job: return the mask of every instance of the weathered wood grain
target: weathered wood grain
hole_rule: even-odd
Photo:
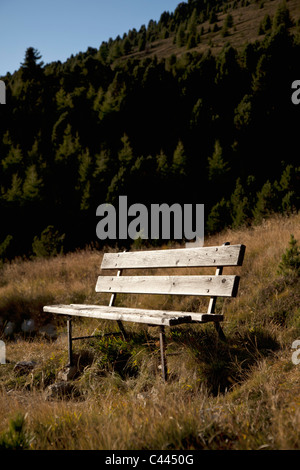
[[[101,269],[119,269],[142,268],[156,268],[181,267],[239,266],[242,265],[245,249],[245,245],[225,245],[216,247],[205,247],[187,248],[164,250],[156,250],[116,253],[105,253],[102,260]]]
[[[43,308],[44,312],[67,315],[102,319],[109,320],[113,320],[129,322],[135,322],[156,325],[163,325],[170,326],[185,323],[191,323],[191,317],[189,313],[185,312],[176,312],[160,310],[139,309],[135,308],[115,307],[88,305],[83,306],[81,305],[71,304],[73,305],[62,305],[44,306]]]
[[[114,293],[159,294],[213,296],[230,297],[235,296],[238,288],[239,276],[232,275],[214,276],[187,275],[184,276],[99,276],[96,285],[96,292]]]
[[[132,308],[118,307],[112,307],[95,305],[75,304],[68,305],[60,305],[44,306],[43,309],[46,312],[64,315],[86,317],[110,320],[118,320],[158,325],[165,325],[170,326],[195,321],[203,323],[211,321],[222,321],[224,315],[214,314],[198,313],[179,311],[156,310]]]

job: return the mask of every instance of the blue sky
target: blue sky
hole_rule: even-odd
[[[110,37],[114,38],[133,28],[139,29],[142,24],[147,25],[150,19],[159,20],[162,11],[174,11],[181,0],[0,0],[0,16],[1,20],[0,35],[0,76],[5,75],[7,71],[12,73],[18,69],[25,56],[25,52],[28,47],[34,47],[39,51],[45,64],[57,60],[65,61],[70,55],[85,51],[89,46],[98,48],[102,41],[106,41]]]

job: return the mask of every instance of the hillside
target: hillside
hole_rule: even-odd
[[[291,83],[299,78],[300,36],[300,1],[192,0],[179,4],[174,12],[162,12],[161,19],[123,33],[64,61],[43,65],[41,52],[29,46],[19,70],[2,78],[7,88],[6,106],[0,106],[0,340],[5,342],[7,364],[0,364],[0,449],[60,450],[64,449],[131,450],[300,450],[300,364],[294,360],[292,344],[300,338],[300,221],[299,108],[291,102]],[[73,380],[63,381],[67,360],[65,320],[43,313],[43,305],[66,303],[106,304],[110,296],[96,294],[94,289],[104,251],[111,250],[184,247],[185,240],[168,239],[150,240],[99,240],[95,234],[97,206],[106,202],[116,205],[120,195],[127,195],[129,203],[205,204],[205,245],[246,244],[245,262],[237,274],[241,276],[238,298],[217,302],[217,311],[225,314],[224,331],[228,342],[220,341],[211,325],[182,325],[168,330],[167,353],[170,380],[164,385],[160,379],[158,329],[128,324],[129,340],[101,335],[112,330],[111,322],[76,319],[73,334],[80,337],[99,332],[100,338],[73,344],[78,369]],[[131,295],[126,305],[199,311],[206,307],[206,300]]]
[[[203,53],[210,49],[213,54],[219,54],[225,44],[229,42],[236,50],[240,51],[248,43],[253,43],[264,39],[266,32],[259,28],[268,14],[270,18],[273,18],[279,5],[283,3],[281,0],[268,0],[266,1],[254,1],[250,2],[236,1],[225,2],[225,7],[220,6],[219,11],[216,5],[217,12],[214,21],[207,19],[197,26],[197,32],[201,33],[199,44],[187,50]],[[149,44],[145,51],[140,52],[136,50],[132,51],[128,56],[141,58],[144,56],[152,56],[156,55],[158,59],[167,58],[174,54],[179,57],[186,53],[187,47],[178,48],[174,39],[176,36],[176,32],[170,33],[170,37],[166,38],[155,40]],[[299,33],[297,26],[297,22],[300,16],[300,8],[298,0],[289,0],[286,4],[289,10],[293,25],[291,29],[291,33]],[[222,31],[228,13],[232,14],[233,22],[226,35]]]
[[[259,221],[273,213],[287,214],[299,210],[299,159],[295,150],[298,146],[298,108],[291,101],[291,84],[297,79],[300,48],[299,33],[299,7],[296,1],[237,2],[193,0],[178,5],[174,12],[163,12],[159,21],[128,32],[69,58],[65,63],[55,62],[44,65],[39,51],[29,46],[19,71],[3,77],[7,87],[7,104],[0,108],[0,157],[0,217],[7,222],[0,227],[0,259],[4,261],[19,256],[43,256],[63,250],[67,252],[90,245],[102,247],[103,243],[95,234],[97,206],[106,202],[117,204],[119,195],[127,195],[129,204],[138,202],[147,205],[156,203],[205,204],[206,234],[213,234],[226,227],[237,227]]]
[[[299,449],[300,401],[299,364],[292,362],[292,343],[300,337],[299,283],[300,255],[300,215],[288,217],[276,216],[250,228],[228,229],[207,239],[205,244],[213,246],[227,241],[246,244],[245,264],[240,268],[241,284],[238,298],[217,305],[225,314],[224,329],[228,343],[219,342],[212,325],[184,325],[168,330],[168,345],[167,352],[170,381],[163,385],[158,369],[159,353],[156,329],[133,325],[126,326],[131,335],[127,343],[116,337],[76,342],[74,346],[79,372],[60,396],[55,386],[67,361],[65,325],[41,313],[43,304],[50,302],[106,302],[106,298],[96,299],[94,286],[102,256],[102,251],[89,250],[57,256],[47,260],[15,261],[2,267],[0,294],[0,315],[4,321],[1,336],[7,343],[7,365],[0,365],[0,448],[61,449],[160,450],[191,449],[222,450],[270,450]],[[82,335],[111,331],[112,325],[99,321],[78,319],[74,324],[74,334]],[[57,338],[50,339],[44,332],[33,331],[27,334],[21,329],[24,319],[35,320],[36,331],[50,322],[57,325]],[[283,271],[277,271],[283,255],[290,247],[291,233],[297,241],[297,249],[283,262]],[[172,308],[198,309],[201,305],[197,301],[190,305],[184,300],[175,299]],[[15,321],[14,337],[2,336],[8,321]],[[35,361],[34,368],[29,370],[15,368],[17,361]],[[130,296],[131,305],[150,302],[146,297]]]

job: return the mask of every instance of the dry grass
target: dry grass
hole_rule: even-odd
[[[228,230],[206,240],[205,245],[217,245],[227,241],[246,244],[244,267],[239,268],[241,279],[239,296],[231,301],[219,303],[217,307],[225,312],[224,330],[228,339],[227,343],[219,342],[211,325],[182,326],[169,330],[167,356],[170,379],[167,384],[161,383],[158,367],[159,355],[156,329],[134,325],[126,326],[131,336],[127,344],[120,338],[76,342],[75,349],[80,374],[71,382],[70,394],[60,398],[47,395],[48,386],[57,381],[67,361],[65,329],[60,323],[58,340],[48,341],[40,336],[25,338],[20,332],[6,344],[8,364],[0,366],[0,447],[18,448],[22,445],[31,449],[258,449],[299,449],[300,400],[299,367],[291,362],[291,343],[300,336],[299,280],[279,277],[277,268],[292,233],[300,241],[300,215],[295,215],[289,218],[275,216],[260,225],[236,230]],[[40,324],[50,320],[42,315],[42,305],[51,302],[93,302],[106,303],[107,299],[95,297],[94,288],[103,253],[87,250],[47,260],[16,261],[3,267],[0,294],[0,310],[2,318],[20,323],[24,317],[33,316]],[[195,309],[200,308],[200,304],[185,298],[164,300],[160,297],[130,296],[129,301],[133,306],[139,302],[149,306]],[[78,320],[75,324],[75,334],[90,334],[97,328],[103,331],[114,328],[111,323],[92,320]],[[30,372],[19,375],[14,369],[15,363],[21,360],[34,360],[37,366]],[[18,414],[26,418],[18,433],[9,431],[17,421]]]
[[[209,48],[213,54],[218,54],[228,42],[238,51],[242,49],[248,42],[251,43],[257,40],[262,40],[264,35],[258,35],[259,25],[267,13],[272,19],[278,7],[282,0],[268,0],[260,2],[252,2],[247,6],[239,7],[229,11],[233,18],[233,26],[229,31],[229,35],[225,37],[222,36],[222,29],[227,13],[218,13],[218,20],[217,24],[219,29],[217,32],[213,32],[213,25],[206,21],[197,29],[204,28],[204,33],[201,37],[201,41],[195,48],[188,50],[192,52],[195,51],[203,53]],[[155,55],[158,59],[167,58],[174,54],[179,57],[185,54],[187,51],[186,47],[178,48],[173,42],[174,38],[172,34],[169,38],[156,41],[151,44],[151,48],[144,52],[133,52],[132,57],[152,56]],[[300,9],[298,0],[289,0],[287,3],[291,18],[295,24],[300,17]],[[296,31],[296,25],[291,28],[293,35]]]

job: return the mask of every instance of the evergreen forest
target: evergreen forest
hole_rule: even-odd
[[[163,12],[160,19],[101,43],[98,49],[91,47],[63,62],[43,63],[42,51],[29,46],[24,52],[24,59],[18,70],[0,77],[6,84],[6,105],[0,106],[0,260],[11,259],[17,256],[48,256],[62,250],[66,252],[101,242],[96,237],[96,208],[105,201],[117,205],[119,196],[127,195],[129,204],[205,204],[205,234],[211,234],[228,226],[237,227],[261,221],[275,212],[290,214],[300,209],[299,117],[300,107],[292,102],[292,83],[300,77],[300,10],[297,17],[291,15],[288,2],[267,2],[277,5],[273,15],[265,15],[254,40],[245,41],[242,47],[237,47],[230,41],[235,29],[236,12],[255,4],[258,11],[264,10],[264,2],[201,0],[189,0],[178,5],[174,12]],[[210,47],[201,48],[204,36],[217,31],[222,39],[222,46],[217,53]],[[158,53],[167,40],[172,45],[170,54]]]

